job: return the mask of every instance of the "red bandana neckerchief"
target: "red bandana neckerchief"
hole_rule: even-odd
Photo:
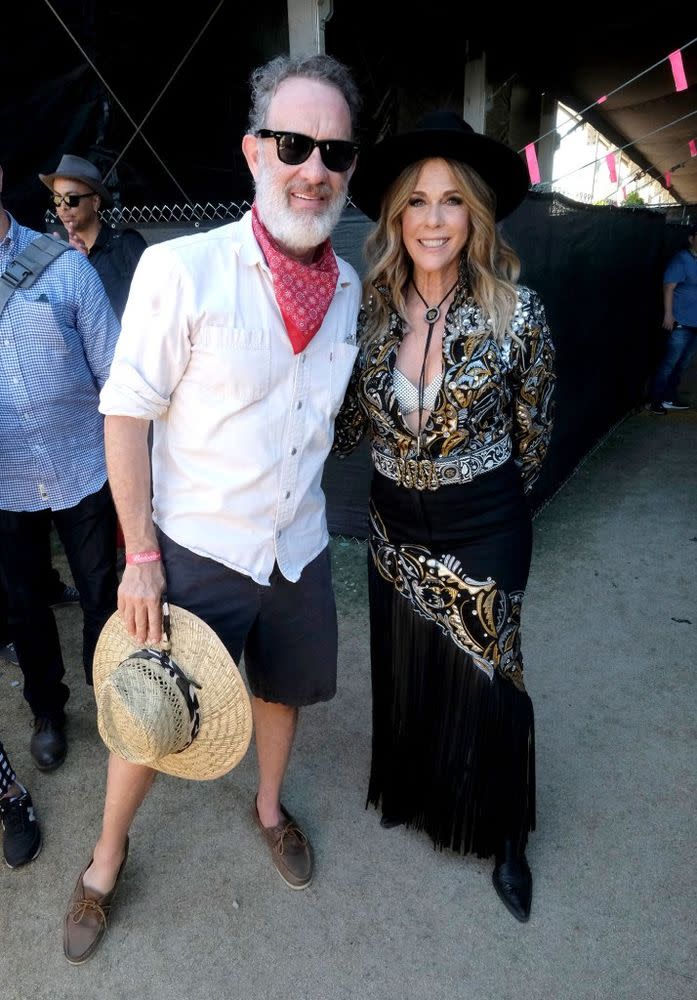
[[[310,264],[302,263],[285,255],[261,221],[255,203],[252,207],[252,226],[254,235],[265,257],[273,278],[274,294],[285,324],[286,330],[295,354],[302,352],[321,326],[335,293],[339,274],[338,266],[330,241],[326,240],[319,249],[319,257]]]

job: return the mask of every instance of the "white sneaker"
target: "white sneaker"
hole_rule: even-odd
[[[690,405],[674,401],[668,401],[664,400],[662,403],[663,407],[667,410],[685,410],[690,409]]]

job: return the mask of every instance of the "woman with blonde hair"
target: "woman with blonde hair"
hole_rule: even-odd
[[[537,477],[550,440],[553,349],[542,304],[535,292],[517,284],[519,260],[495,226],[525,198],[527,169],[511,148],[477,133],[454,113],[439,111],[425,116],[414,130],[385,139],[363,154],[352,183],[352,199],[377,225],[366,247],[368,268],[359,323],[360,351],[346,401],[337,422],[335,453],[346,454],[369,432],[374,470],[371,487],[369,582],[373,708],[373,745],[368,801],[382,810],[382,826],[402,824],[427,831],[436,847],[495,858],[493,882],[504,904],[521,922],[529,918],[533,882],[524,849],[535,822],[534,728],[532,703],[524,688],[519,623],[531,552],[531,520],[525,495]]]

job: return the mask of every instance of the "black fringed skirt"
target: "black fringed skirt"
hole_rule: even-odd
[[[535,822],[534,720],[532,702],[524,687],[519,624],[531,553],[531,522],[517,467],[511,462],[468,483],[443,486],[435,491],[407,490],[375,471],[371,491],[371,524],[369,575],[373,717],[372,760],[368,799],[389,820],[427,831],[437,847],[488,857],[504,839],[512,839],[522,851]]]

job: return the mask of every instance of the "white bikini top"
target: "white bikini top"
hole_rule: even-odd
[[[407,415],[418,410],[419,404],[418,387],[413,384],[396,366],[393,375],[393,389],[402,413]],[[442,371],[436,374],[431,382],[424,388],[423,405],[423,410],[433,410],[438,393],[442,385],[443,375]]]

